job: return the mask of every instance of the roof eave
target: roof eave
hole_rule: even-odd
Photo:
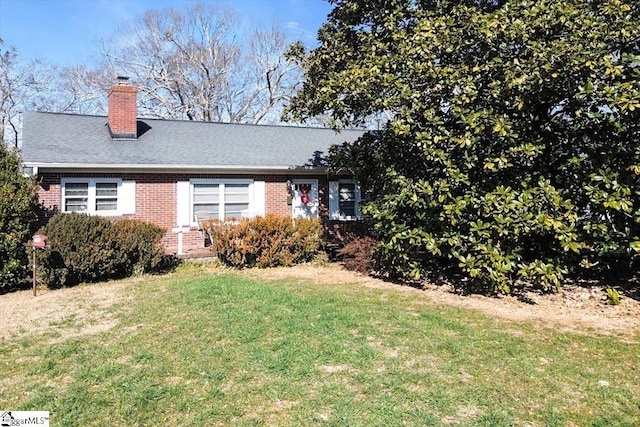
[[[138,164],[101,164],[67,163],[52,163],[27,161],[23,162],[24,167],[33,168],[39,174],[50,172],[63,172],[76,173],[81,172],[104,173],[112,173],[115,171],[133,173],[179,173],[183,172],[194,173],[255,174],[290,174],[294,173],[299,174],[323,174],[327,172],[327,167],[299,166],[288,165],[278,166],[223,165],[189,165],[167,164],[154,164],[150,165]]]

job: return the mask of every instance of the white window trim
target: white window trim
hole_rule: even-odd
[[[329,196],[334,199],[330,211],[330,219],[344,221],[354,221],[362,219],[363,216],[360,210],[360,204],[362,201],[360,186],[350,179],[343,179],[335,181],[330,181],[330,187],[335,186],[335,194]],[[355,216],[346,216],[340,214],[340,203],[339,188],[340,184],[355,184]],[[330,188],[330,193],[332,193],[332,189]]]
[[[194,218],[194,186],[200,184],[217,184],[223,186],[227,184],[248,184],[249,188],[249,205],[248,210],[255,213],[255,215],[260,215],[261,211],[257,205],[256,201],[255,186],[256,188],[255,181],[251,179],[191,179],[189,182],[189,219],[191,227],[197,227],[198,225]],[[224,209],[219,209],[219,220],[224,221]],[[224,191],[220,191],[220,204],[224,204]]]
[[[118,216],[124,214],[123,209],[124,202],[122,198],[124,197],[123,190],[123,180],[120,178],[61,178],[61,202],[60,206],[63,213],[70,213],[74,211],[66,211],[65,195],[67,183],[88,183],[87,207],[87,211],[75,211],[79,213],[102,216]],[[117,192],[116,196],[118,209],[114,210],[97,211],[95,208],[96,202],[96,183],[117,183]]]

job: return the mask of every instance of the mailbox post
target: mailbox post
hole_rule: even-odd
[[[36,248],[45,248],[46,244],[46,235],[34,235],[32,239],[33,266],[33,296],[36,296]]]

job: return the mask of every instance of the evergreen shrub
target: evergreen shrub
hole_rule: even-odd
[[[316,256],[319,251],[322,233],[322,228],[318,219],[293,219],[272,215],[228,222],[210,221],[205,223],[205,228],[210,236],[212,253],[221,262],[226,265],[239,268],[246,267],[258,267],[262,268],[280,266],[289,266],[310,261]]]
[[[47,246],[39,255],[39,276],[44,283],[53,288],[76,285],[83,282],[93,282],[125,277],[135,274],[151,271],[160,264],[163,251],[161,240],[165,230],[157,226],[134,220],[122,220],[114,223],[103,217],[72,213],[55,215],[38,233],[47,235]]]
[[[111,234],[123,256],[125,261],[122,267],[122,273],[126,276],[137,275],[147,273],[156,269],[162,263],[164,252],[164,246],[160,243],[167,230],[154,224],[136,220],[127,220],[116,221],[112,226]]]
[[[24,286],[29,283],[30,273],[29,253],[26,249],[31,237],[36,216],[37,204],[37,185],[32,178],[24,176],[21,169],[21,163],[17,151],[10,150],[0,140],[0,291],[6,291]]]

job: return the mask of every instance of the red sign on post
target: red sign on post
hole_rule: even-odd
[[[35,248],[44,248],[46,244],[46,242],[47,236],[43,235],[34,235],[32,241],[32,246]]]

